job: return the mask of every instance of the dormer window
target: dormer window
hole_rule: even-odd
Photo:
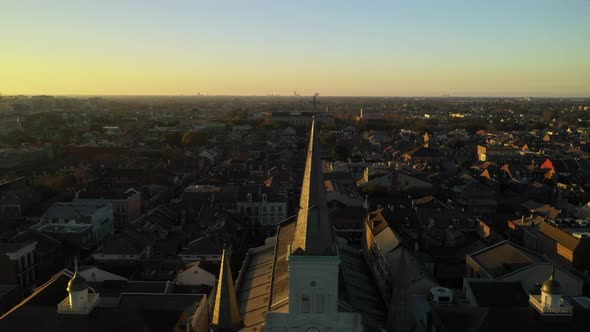
[[[252,195],[253,194],[249,193],[248,192],[247,197],[248,202],[251,202],[252,200]]]
[[[263,194],[262,195],[262,200],[263,202],[267,202],[267,194],[265,193]]]

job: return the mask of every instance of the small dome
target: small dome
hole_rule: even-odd
[[[88,284],[86,280],[80,275],[76,272],[72,278],[68,283],[67,290],[69,292],[74,292],[81,291],[87,289],[88,289]]]
[[[543,283],[541,290],[543,292],[554,295],[561,294],[561,288],[560,283],[556,280],[555,279],[554,274],[555,276],[555,272],[553,272],[550,278]]]

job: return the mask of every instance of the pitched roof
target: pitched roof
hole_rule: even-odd
[[[247,330],[252,329],[260,328],[264,322],[264,315],[269,309],[270,296],[272,279],[271,278],[273,270],[274,260],[274,252],[275,248],[273,244],[249,250],[237,281],[236,282],[236,291],[241,318]]]
[[[21,242],[5,243],[0,243],[0,254],[3,254],[15,252],[31,244],[32,243],[36,243],[33,241],[25,241]]]
[[[582,241],[583,240],[574,237],[568,233],[562,230],[547,223],[542,223],[540,226],[540,232],[551,238],[561,245],[573,251],[575,250]]]
[[[288,309],[289,301],[289,286],[290,282],[289,277],[289,264],[287,258],[289,254],[288,249],[289,244],[292,243],[296,234],[296,229],[297,223],[290,220],[280,225],[277,235],[274,257],[271,288],[272,292],[270,299],[270,308],[274,310],[284,306]]]
[[[408,156],[415,159],[418,158],[434,158],[432,159],[444,158],[444,156],[438,148],[432,148],[424,146],[421,146],[405,153]]]
[[[360,312],[362,316],[362,322],[366,331],[378,331],[383,327],[386,319],[386,307],[381,296],[371,273],[367,273],[370,269],[361,251],[354,249],[343,243],[338,243],[341,262],[342,281],[339,286],[344,286],[348,295],[350,304],[354,312]]]
[[[368,224],[369,228],[373,234],[373,235],[377,235],[384,229],[388,227],[388,223],[383,214],[383,208],[381,208],[377,210],[369,213],[368,216]]]
[[[150,239],[148,235],[138,231],[134,227],[129,227],[120,233],[106,240],[101,248],[94,252],[98,254],[137,254],[142,252],[150,243]]]
[[[191,242],[187,247],[182,249],[181,255],[217,255],[223,253],[223,249],[221,245],[219,245],[213,241],[208,237],[204,237]]]

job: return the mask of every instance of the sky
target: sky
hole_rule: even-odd
[[[193,1],[107,0],[96,1],[76,0],[0,0],[0,94],[105,95],[219,95],[314,94],[338,96],[542,96],[590,97],[590,0],[337,0],[277,0]]]

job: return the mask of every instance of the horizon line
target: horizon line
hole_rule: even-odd
[[[315,95],[279,95],[267,94],[263,95],[255,94],[42,94],[8,94],[4,95],[0,93],[0,97],[37,97],[41,96],[62,97],[272,97],[295,98],[301,98],[312,97]],[[319,94],[318,97],[331,98],[442,98],[446,99],[461,98],[491,98],[514,99],[524,99],[528,98],[547,99],[590,99],[590,96],[574,96],[552,95],[548,96],[522,95],[516,96],[494,95],[323,95]]]

